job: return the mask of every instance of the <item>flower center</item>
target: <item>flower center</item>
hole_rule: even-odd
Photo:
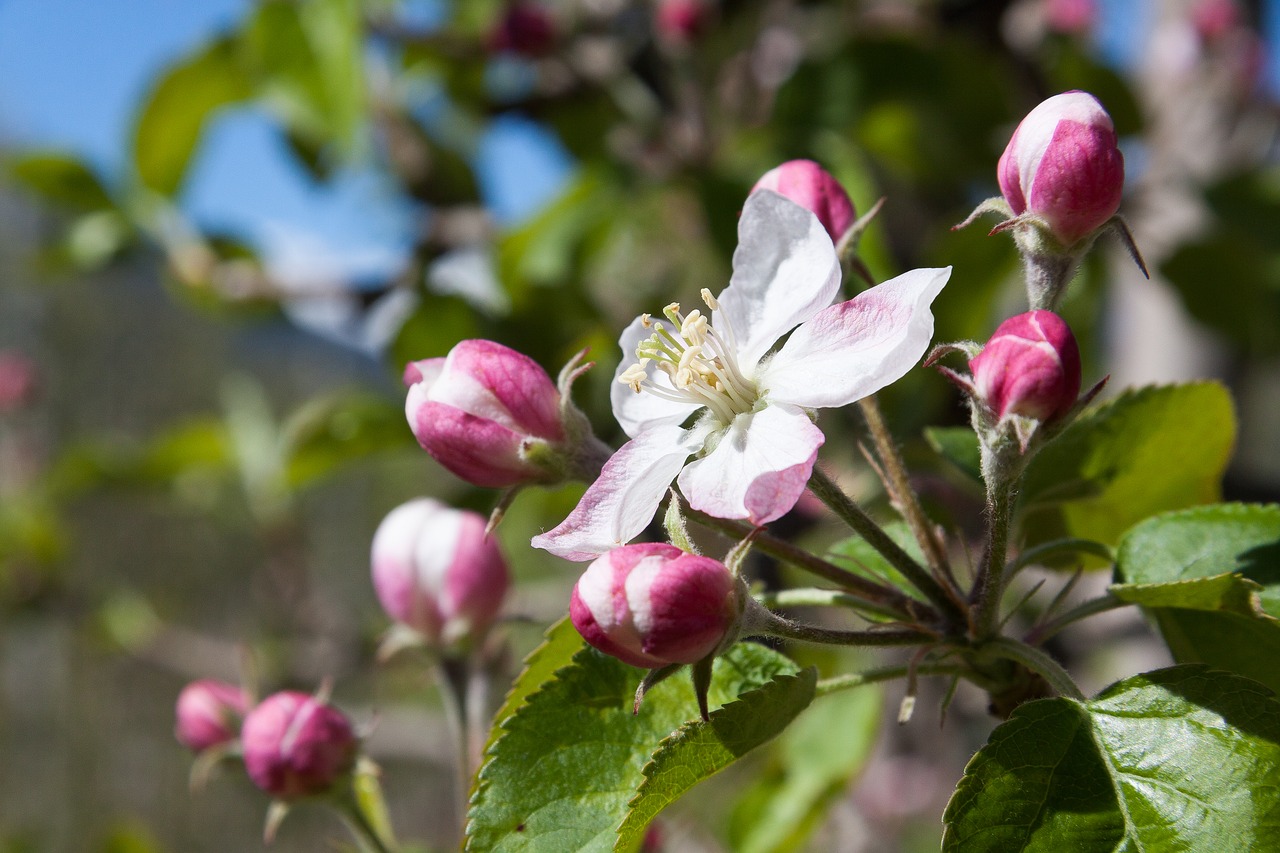
[[[758,395],[755,383],[746,377],[738,367],[733,354],[734,337],[732,326],[726,326],[726,335],[721,335],[696,308],[686,315],[681,312],[679,303],[671,303],[662,313],[674,326],[670,328],[660,321],[654,322],[647,313],[642,319],[645,328],[654,328],[654,333],[637,346],[635,353],[638,360],[619,375],[618,381],[630,386],[637,393],[644,391],[664,399],[706,406],[726,425],[737,415],[752,411]],[[649,378],[648,366],[652,363],[669,377],[672,387],[660,386]],[[705,287],[701,292],[704,303],[713,310],[719,306],[717,301]]]

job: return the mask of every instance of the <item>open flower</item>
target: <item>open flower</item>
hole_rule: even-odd
[[[619,342],[624,354],[612,395],[614,414],[632,440],[615,453],[573,511],[558,527],[533,539],[534,545],[570,560],[587,561],[630,540],[648,525],[673,478],[692,507],[715,516],[764,524],[785,514],[802,495],[824,437],[814,424],[810,409],[848,405],[898,380],[921,358],[933,333],[930,305],[950,275],[950,268],[914,270],[838,304],[831,304],[840,286],[840,267],[830,236],[812,212],[769,190],[750,195],[741,218],[730,286],[717,298],[702,290],[711,318],[673,303],[664,310],[665,323],[643,314],[624,331]]]

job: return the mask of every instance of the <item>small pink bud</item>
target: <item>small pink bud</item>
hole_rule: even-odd
[[[566,439],[560,412],[560,394],[546,372],[530,358],[503,345],[487,340],[465,340],[456,345],[446,357],[413,362],[406,367],[404,377],[409,387],[405,410],[410,425],[421,446],[446,469],[476,486],[499,488],[527,483],[555,481],[561,478],[528,456],[531,446],[541,444],[557,445]]]
[[[1241,11],[1236,0],[1198,0],[1191,9],[1191,19],[1196,32],[1205,43],[1213,43],[1225,36],[1240,25]]]
[[[1047,0],[1044,12],[1046,25],[1051,31],[1064,35],[1085,35],[1091,30],[1097,18],[1097,9],[1096,0]]]
[[[528,57],[538,57],[548,54],[554,46],[556,38],[556,26],[547,10],[537,3],[516,1],[507,6],[491,33],[489,39],[490,49],[496,52],[512,52]]]
[[[241,738],[246,769],[253,782],[261,789],[279,799],[286,800],[325,792],[354,765],[359,744],[350,723],[341,712],[310,695],[294,691],[283,691],[270,696],[253,709],[245,719]]]
[[[38,384],[36,366],[30,358],[18,351],[0,351],[0,413],[16,410],[31,403],[35,398]]]
[[[856,219],[855,209],[845,190],[838,181],[814,161],[801,159],[786,162],[774,168],[761,177],[752,190],[768,189],[780,194],[814,213],[835,242],[839,241]]]
[[[1007,319],[999,326],[980,354],[969,362],[979,399],[1001,419],[1014,414],[1045,421],[1064,415],[1077,402],[1081,384],[1081,363],[1077,342],[1066,323],[1053,312],[1036,310]]]
[[[194,752],[202,752],[212,747],[233,741],[238,737],[241,720],[247,711],[248,699],[244,690],[237,686],[216,680],[206,679],[189,683],[180,693],[176,703],[175,714],[176,720],[175,735],[179,742]]]
[[[675,546],[657,543],[641,543],[620,547],[596,559],[581,576],[571,596],[570,616],[579,633],[594,647],[636,667],[656,668],[675,663],[696,663],[717,649],[736,622],[738,611],[736,581],[725,565],[717,560],[684,552]]]
[[[706,0],[659,0],[654,19],[656,29],[659,35],[666,40],[675,43],[688,43],[697,39],[704,31],[709,19],[709,10]]]
[[[452,644],[465,638],[479,639],[486,632],[501,608],[509,583],[507,567],[495,539],[485,536],[486,519],[477,513],[454,509],[424,497],[396,507],[379,525],[372,542],[372,572],[375,591],[385,611],[392,619],[417,631],[433,644]]]
[[[1031,111],[1020,123],[998,163],[998,180],[1004,197],[1016,216],[1028,212],[1043,219],[1059,242],[1068,247],[1100,227],[1114,215],[1120,204],[1124,178],[1124,164],[1111,118],[1094,96],[1077,90],[1050,97]]]

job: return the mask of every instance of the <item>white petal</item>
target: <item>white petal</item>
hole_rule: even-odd
[[[870,289],[851,300],[828,307],[795,331],[777,354],[762,367],[757,382],[769,399],[809,408],[843,406],[875,392],[904,376],[923,356],[932,338],[934,321],[929,307],[948,279],[952,268],[913,270]]]
[[[556,528],[533,538],[531,544],[569,560],[586,561],[622,545],[643,531],[650,522],[664,494],[688,457],[701,448],[705,431],[698,429],[687,430],[667,424],[647,430],[615,452],[569,516]]]
[[[719,296],[720,309],[713,312],[712,325],[724,336],[732,330],[737,363],[748,376],[759,360],[780,337],[830,304],[839,289],[841,270],[831,239],[815,214],[774,192],[760,189],[748,197],[739,224],[739,244],[733,258],[733,273],[730,284]]]
[[[679,476],[679,487],[692,507],[718,517],[746,519],[755,524],[763,524],[778,518],[792,508],[803,492],[824,436],[801,409],[786,405],[771,405],[757,412],[738,416],[723,433],[717,446],[706,456],[688,465]]]
[[[622,333],[619,342],[623,355],[616,371],[610,393],[612,406],[615,417],[626,433],[633,438],[652,427],[665,424],[681,424],[700,406],[694,402],[683,403],[666,400],[642,390],[639,394],[629,386],[617,381],[618,377],[628,368],[636,362],[635,350],[639,343],[653,334],[653,328],[644,328],[641,318],[636,318]],[[659,387],[676,393],[667,374],[650,363],[646,371],[649,380]]]

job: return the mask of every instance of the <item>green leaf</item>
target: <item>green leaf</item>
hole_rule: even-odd
[[[1280,332],[1274,320],[1280,310],[1280,292],[1274,284],[1280,277],[1280,252],[1263,247],[1242,230],[1234,227],[1227,231],[1211,234],[1199,240],[1183,244],[1161,266],[1161,271],[1177,289],[1186,308],[1197,319],[1218,331],[1254,355],[1270,355],[1280,349]],[[1231,287],[1215,287],[1215,282],[1231,281]]]
[[[545,640],[525,658],[523,670],[512,685],[502,705],[493,716],[494,724],[486,744],[486,752],[502,734],[502,724],[522,707],[531,695],[552,680],[557,670],[571,664],[573,656],[583,650],[585,643],[567,616],[550,626],[545,633]]]
[[[863,688],[835,693],[815,702],[777,740],[771,765],[766,767],[736,806],[729,826],[729,846],[740,853],[765,853],[803,849],[803,841],[819,823],[831,802],[845,790],[851,777],[863,767],[877,740],[883,703],[883,690],[875,684]]]
[[[1070,536],[1114,544],[1129,527],[1152,514],[1219,500],[1220,484],[1235,439],[1235,417],[1228,392],[1216,382],[1202,382],[1131,390],[1084,414],[1038,454],[1028,467],[1020,499],[1035,543],[1049,537],[1035,534],[1036,524],[1052,530],[1052,537]]]
[[[696,720],[687,723],[663,741],[644,770],[644,781],[629,804],[627,814],[617,832],[614,851],[632,851],[640,848],[649,822],[666,806],[677,799],[696,784],[723,769],[751,750],[780,734],[814,700],[817,677],[817,670],[811,667],[796,675],[780,675],[760,688],[743,694],[739,699],[712,713],[708,721]]]
[[[960,471],[975,481],[981,484],[981,453],[977,436],[970,427],[927,427],[924,431],[925,438],[932,448]]]
[[[1176,660],[1183,662],[1202,662],[1245,675],[1280,691],[1280,672],[1274,664],[1280,657],[1280,553],[1280,505],[1223,504],[1164,514],[1135,526],[1124,537],[1117,552],[1116,580],[1127,581],[1111,588],[1116,596],[1143,606],[1153,616]]]
[[[98,175],[82,161],[72,156],[54,153],[33,153],[14,158],[7,164],[9,173],[22,184],[51,202],[85,212],[114,208],[114,203]]]
[[[241,65],[236,44],[232,39],[224,38],[212,43],[193,56],[169,68],[148,96],[134,130],[133,153],[137,176],[144,185],[164,195],[174,195],[180,187],[207,120],[218,108],[247,99],[252,93],[251,84]]]
[[[612,850],[617,828],[628,813],[628,805],[643,781],[648,757],[667,736],[698,713],[690,681],[681,677],[670,678],[650,690],[637,716],[632,714],[633,696],[644,672],[590,648],[580,648],[569,665],[556,671],[554,679],[532,693],[499,726],[499,732],[486,751],[468,814],[467,851],[543,851]],[[716,661],[709,699],[715,709],[781,675],[795,674],[796,666],[782,656],[760,645],[740,643]],[[558,653],[563,649],[557,636],[547,645]],[[529,685],[523,675],[512,695]]]
[[[1127,678],[1086,703],[1059,697],[1022,704],[970,762],[945,813],[944,851],[1072,851],[1078,853],[1125,851],[1231,851],[1280,849],[1280,705],[1266,688],[1238,676],[1190,664]]]
[[[885,558],[860,536],[852,535],[833,544],[828,551],[828,559],[840,566],[869,579],[877,581],[886,581],[898,589],[909,590],[913,586]],[[896,520],[881,525],[891,539],[922,565],[926,562],[920,547],[906,521]]]

